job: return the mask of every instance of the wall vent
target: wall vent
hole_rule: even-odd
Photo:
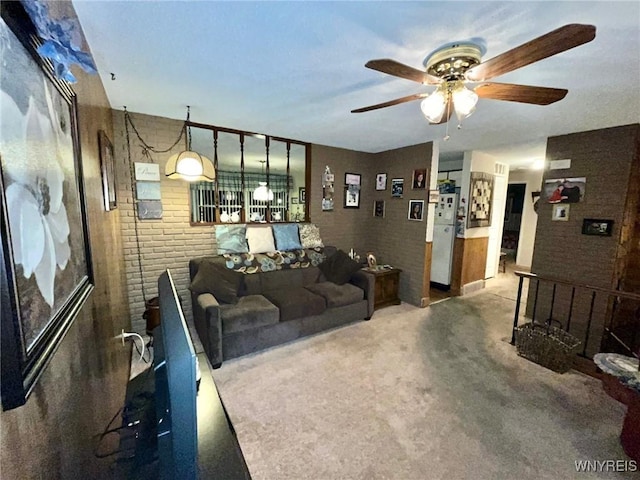
[[[494,174],[503,176],[507,174],[508,170],[508,166],[506,164],[497,162],[495,164],[494,170]]]

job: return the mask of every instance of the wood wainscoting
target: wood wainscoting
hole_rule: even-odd
[[[426,242],[425,245],[424,260],[424,264],[422,286],[422,292],[420,306],[425,307],[429,305],[431,300],[430,299],[431,268],[432,258],[432,250],[433,242]]]
[[[452,270],[451,289],[453,295],[461,295],[464,286],[476,281],[484,280],[488,247],[488,237],[470,238],[458,238],[456,237],[454,241],[453,262]]]

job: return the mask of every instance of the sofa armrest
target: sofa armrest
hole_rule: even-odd
[[[204,348],[205,352],[214,368],[219,367],[223,360],[222,351],[222,329],[220,311],[220,305],[216,298],[211,294],[207,293],[192,296],[193,312],[194,322],[196,329]]]
[[[367,301],[367,319],[370,319],[374,312],[375,290],[375,276],[366,274],[362,270],[358,270],[350,277],[350,283],[364,290],[364,297]]]

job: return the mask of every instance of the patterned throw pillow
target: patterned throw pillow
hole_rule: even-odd
[[[246,239],[246,227],[245,223],[240,225],[216,225],[215,230],[217,245],[217,254],[234,253],[245,253],[249,251]]]
[[[324,247],[320,234],[319,228],[315,224],[309,223],[311,224],[299,224],[299,231],[302,248],[309,248]]]
[[[299,233],[298,224],[293,223],[291,224],[278,224],[272,226],[277,250],[282,251],[298,250],[302,248],[299,237]]]
[[[276,250],[271,226],[248,226],[246,230],[246,236],[249,247],[249,252],[254,254],[257,253],[273,252]]]

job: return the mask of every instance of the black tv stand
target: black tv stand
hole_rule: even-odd
[[[250,480],[251,478],[233,427],[219,394],[212,375],[212,368],[204,352],[197,355],[201,373],[201,379],[197,397],[198,463],[198,475],[200,479],[209,479]],[[122,429],[121,433],[119,466],[115,469],[119,472],[116,478],[155,479],[159,478],[155,424],[155,405],[153,401],[154,383],[153,368],[130,380],[127,387],[126,406],[123,415],[124,423],[138,422],[135,427]]]

